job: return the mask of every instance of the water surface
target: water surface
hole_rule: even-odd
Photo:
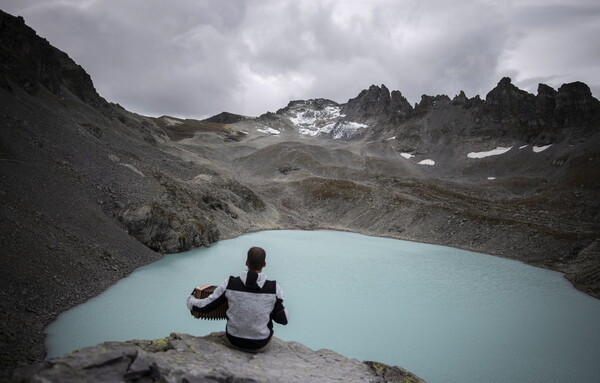
[[[275,335],[283,339],[299,341],[314,349],[327,348],[358,360],[375,360],[406,368],[431,383],[464,382],[600,382],[600,301],[577,291],[559,273],[492,256],[439,246],[332,231],[265,231],[218,242],[211,247],[168,256],[151,265],[140,268],[99,296],[62,314],[47,330],[49,354],[54,356],[109,340],[150,339],[161,338],[172,332],[183,332],[201,336],[224,328],[225,321],[205,321],[194,319],[184,305],[185,298],[197,284],[219,284],[230,275],[236,275],[243,271],[246,251],[251,246],[261,246],[267,250],[267,276],[279,282],[284,291],[290,319],[289,326],[275,325]]]

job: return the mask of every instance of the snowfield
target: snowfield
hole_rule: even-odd
[[[319,110],[311,109],[307,109],[296,111],[296,115],[288,116],[289,120],[297,127],[300,134],[314,137],[323,134],[330,134],[339,118],[344,117],[341,113],[341,107],[337,106],[328,106]]]
[[[484,158],[490,156],[500,155],[505,153],[512,149],[512,145],[511,147],[497,147],[494,149],[489,151],[483,152],[471,152],[467,154],[468,159],[469,158]]]
[[[173,126],[182,124],[182,122],[181,121],[166,117],[163,117],[163,121],[168,125],[166,126]]]
[[[341,113],[341,107],[331,105],[320,109],[316,109],[309,106],[305,106],[286,112],[286,116],[297,128],[299,133],[303,135],[314,137],[321,135],[331,135],[335,139],[339,139],[352,136],[358,129],[367,128],[369,125],[348,121],[339,121],[346,116]]]
[[[307,135],[313,137],[317,136],[321,134],[330,134],[333,129],[335,125],[335,123],[330,123],[320,127],[315,126],[307,127],[299,127],[298,132],[303,135]]]
[[[295,116],[287,117],[294,125],[299,126],[313,126],[319,121],[334,119],[337,119],[345,116],[341,114],[341,107],[337,106],[328,106],[320,110],[308,109],[297,112]]]
[[[257,131],[261,133],[273,135],[280,135],[281,133],[280,131],[267,126],[263,126],[258,128],[257,127]]]
[[[351,136],[356,130],[363,128],[367,128],[369,126],[367,125],[355,122],[344,121],[338,122],[334,128],[333,138],[338,139]]]
[[[538,153],[543,151],[547,149],[553,145],[547,145],[545,146],[540,146],[542,147],[534,146],[533,145],[532,149],[534,153]]]
[[[467,158],[482,158],[490,156],[499,155],[503,154],[507,152],[512,149],[512,145],[511,147],[497,147],[492,150],[484,152],[471,152],[467,154]],[[547,149],[551,146],[552,144],[544,146],[533,146],[532,149],[534,153],[539,153]],[[529,146],[528,145],[519,146],[519,151]]]

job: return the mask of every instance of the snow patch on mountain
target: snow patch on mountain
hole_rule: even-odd
[[[431,166],[435,165],[435,161],[431,159],[426,159],[421,161],[417,163],[421,165],[427,165]]]
[[[302,135],[314,137],[319,136],[330,136],[335,139],[351,137],[358,130],[362,128],[368,128],[368,125],[362,124],[357,122],[342,120],[347,116],[341,112],[342,106],[332,101],[323,99],[315,99],[317,100],[297,101],[293,101],[285,108],[277,112],[288,119],[297,128],[298,132]]]
[[[512,149],[512,145],[511,147],[497,147],[494,149],[489,151],[481,152],[471,152],[467,154],[468,159],[469,158],[484,158],[490,156],[500,155],[505,153]]]
[[[341,121],[336,124],[333,130],[333,138],[338,139],[351,136],[359,129],[364,128],[368,128],[368,125],[355,122],[347,121]]]
[[[334,127],[335,127],[335,123],[331,123],[321,126],[313,125],[315,124],[308,126],[300,126],[296,125],[298,128],[298,132],[303,135],[307,135],[313,137],[323,134],[330,134]]]
[[[174,126],[179,125],[183,123],[182,121],[176,120],[172,118],[167,117],[163,117],[162,119],[166,124],[168,126]]]
[[[497,147],[493,150],[482,152],[471,152],[467,154],[467,158],[484,158],[490,156],[500,155],[509,151],[514,147]],[[539,153],[547,149],[553,145],[547,145],[545,146],[533,146],[532,149],[534,153]],[[529,146],[528,145],[519,146],[519,151]]]
[[[281,133],[280,131],[267,126],[262,125],[259,127],[257,127],[257,131],[261,133],[273,135],[280,135]]]
[[[337,119],[344,116],[340,112],[342,107],[336,106],[328,106],[320,110],[310,109],[306,109],[297,111],[295,116],[288,117],[291,122],[298,126],[313,127],[319,122],[325,120]]]
[[[288,107],[288,109],[284,114],[297,128],[300,134],[313,137],[321,135],[329,135],[333,130],[338,120],[344,116],[341,112],[341,107],[333,103],[324,107],[316,105],[324,100],[310,100],[305,102],[297,102],[293,105]]]
[[[534,153],[539,153],[547,149],[553,145],[548,145],[544,146],[540,146],[542,147],[537,146],[533,146],[532,149]]]

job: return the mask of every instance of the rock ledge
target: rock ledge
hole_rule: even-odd
[[[153,382],[201,383],[225,382],[238,383],[273,382],[377,382],[419,383],[423,380],[401,368],[376,362],[361,362],[355,359],[349,359],[330,350],[312,350],[300,343],[273,338],[270,348],[267,352],[254,354],[231,349],[224,343],[224,333],[215,333],[202,337],[195,337],[187,334],[173,333],[168,337],[155,340],[136,340],[125,342],[107,342],[93,347],[85,348],[45,362],[16,370],[12,377],[11,382]]]

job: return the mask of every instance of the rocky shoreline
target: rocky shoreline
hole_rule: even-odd
[[[228,347],[223,333],[215,333],[202,337],[174,333],[165,338],[153,340],[134,340],[126,342],[109,342],[76,351],[41,363],[17,370],[10,381],[15,383],[38,382],[104,382],[111,383],[119,381],[201,382],[206,383],[228,382],[247,383],[269,382],[276,383],[321,383],[345,381],[354,382],[425,383],[422,379],[399,367],[371,361],[363,362],[345,357],[330,350],[320,350],[314,351],[299,343],[273,338],[267,352],[251,354]]]

